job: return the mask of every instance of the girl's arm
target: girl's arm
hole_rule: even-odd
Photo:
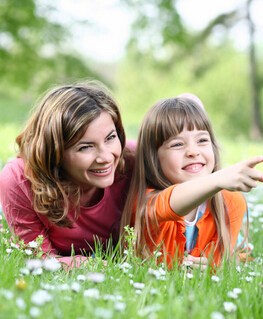
[[[258,181],[263,182],[263,174],[261,171],[254,169],[254,166],[263,161],[263,156],[257,156],[220,170],[206,176],[182,183],[173,189],[170,198],[170,206],[175,213],[180,216],[184,216],[191,212],[195,208],[213,196],[218,192],[224,189],[231,191],[238,191],[249,192],[253,188],[258,187]]]

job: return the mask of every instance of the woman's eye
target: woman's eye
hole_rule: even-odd
[[[106,141],[109,141],[114,139],[114,137],[115,139],[117,135],[115,134],[110,135],[109,137],[107,137]]]
[[[91,148],[91,145],[87,145],[80,147],[78,151],[83,151]]]
[[[171,146],[172,147],[178,147],[182,146],[182,143],[176,143]]]

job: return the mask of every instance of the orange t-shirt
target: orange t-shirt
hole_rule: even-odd
[[[151,252],[155,251],[158,245],[161,245],[160,251],[165,253],[167,264],[171,267],[174,259],[183,257],[185,248],[186,238],[184,235],[185,231],[184,218],[176,214],[171,208],[169,202],[172,191],[176,185],[174,185],[164,190],[157,196],[154,207],[155,207],[158,227],[151,227],[150,229],[152,237],[155,243],[153,243],[146,230],[145,231],[145,236],[147,244]],[[195,246],[191,254],[192,256],[197,257],[204,256],[208,258],[211,250],[216,244],[218,235],[216,230],[216,226],[208,205],[207,206],[206,211],[198,221],[196,225],[199,230]],[[239,192],[230,192],[224,189],[222,193],[225,200],[229,216],[231,236],[231,251],[232,251],[236,243],[242,224],[243,218],[247,209],[246,201],[243,195]],[[218,248],[213,255],[213,263],[218,265],[220,261],[219,250]],[[146,193],[150,193],[154,189],[148,189]],[[149,222],[152,222],[150,214],[149,216]]]

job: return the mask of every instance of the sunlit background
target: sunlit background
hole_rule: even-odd
[[[100,80],[111,88],[121,109],[128,138],[136,138],[140,122],[147,109],[158,99],[175,96],[184,92],[190,92],[197,95],[202,100],[214,126],[216,134],[223,147],[223,161],[225,165],[261,153],[262,130],[263,80],[263,0],[226,0],[218,1],[196,0],[168,0],[164,1],[124,0],[1,0],[0,8],[0,157],[2,165],[16,154],[14,140],[38,96],[52,85],[74,82],[80,79],[93,78]]]

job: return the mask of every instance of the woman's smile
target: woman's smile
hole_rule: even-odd
[[[113,165],[113,163],[111,166],[107,168],[95,169],[90,169],[89,172],[93,173],[99,176],[102,175],[104,176],[110,173],[111,173],[111,172]]]
[[[83,189],[87,190],[94,187],[101,188],[105,188],[112,185],[114,181],[115,173],[122,151],[121,144],[116,131],[116,128],[112,119],[111,115],[106,112],[102,112],[99,116],[90,123],[83,137],[74,145],[65,151],[65,157],[62,165],[65,171],[67,172],[71,179]]]

